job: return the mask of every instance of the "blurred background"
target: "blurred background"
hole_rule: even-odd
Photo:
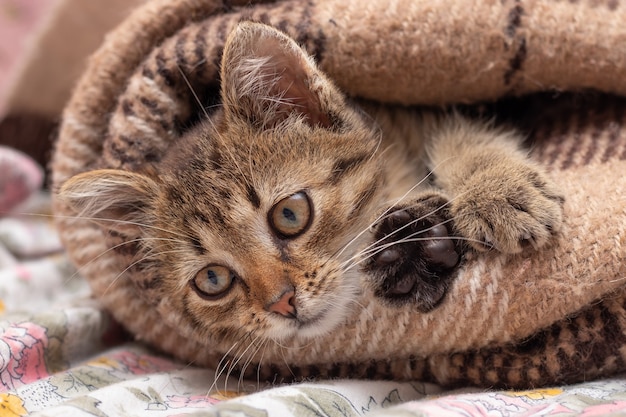
[[[17,69],[20,55],[27,49],[29,40],[33,39],[38,24],[49,13],[54,0],[0,0],[0,115],[4,113],[7,90],[11,79],[16,76]]]
[[[47,166],[63,109],[79,76],[84,70],[88,58],[102,42],[105,34],[127,17],[131,10],[147,0],[0,0],[0,144],[20,151],[30,156],[42,167]]]

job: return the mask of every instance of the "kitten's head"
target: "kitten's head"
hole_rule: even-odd
[[[251,333],[264,338],[281,339],[297,336],[312,337],[330,331],[345,318],[363,284],[352,259],[365,239],[366,230],[384,197],[378,133],[348,104],[343,96],[296,43],[278,31],[260,24],[243,23],[230,35],[224,51],[221,74],[222,109],[171,146],[161,163],[141,173],[113,170],[90,171],[70,179],[61,189],[60,196],[82,216],[122,220],[101,223],[105,229],[143,240],[144,274],[152,274],[143,294],[155,304],[165,305],[201,339],[215,335],[235,339]]]

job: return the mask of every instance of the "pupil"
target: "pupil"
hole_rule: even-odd
[[[217,275],[213,270],[209,270],[207,273],[207,277],[211,284],[216,285],[218,284],[218,279]]]
[[[284,217],[285,218],[291,222],[296,222],[297,219],[295,213],[291,210],[287,208],[284,208],[282,212]]]

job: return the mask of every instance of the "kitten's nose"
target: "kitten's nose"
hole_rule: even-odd
[[[295,293],[294,289],[290,288],[281,295],[278,300],[274,302],[267,307],[267,310],[281,315],[287,318],[296,318],[297,313],[295,303]]]

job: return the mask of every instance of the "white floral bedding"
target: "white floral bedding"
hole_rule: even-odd
[[[35,196],[18,211],[44,215],[0,215],[0,417],[30,415],[53,416],[190,416],[365,416],[516,416],[539,415],[556,416],[573,415],[594,416],[626,413],[626,377],[525,392],[467,390],[447,392],[432,384],[349,380],[326,381],[279,386],[222,376],[216,380],[214,371],[178,363],[128,339],[123,332],[89,296],[89,290],[65,257],[52,225],[46,195]]]

